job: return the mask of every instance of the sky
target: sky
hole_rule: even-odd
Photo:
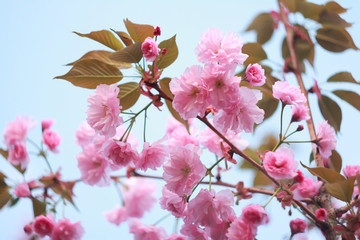
[[[163,72],[163,76],[174,77],[181,75],[187,67],[197,63],[194,51],[202,32],[214,27],[224,31],[238,32],[246,42],[255,41],[255,35],[244,31],[256,14],[275,10],[277,6],[275,1],[266,0],[252,1],[189,1],[136,1],[101,1],[89,0],[67,1],[20,0],[3,2],[0,11],[0,25],[3,33],[0,42],[1,49],[0,104],[1,109],[0,132],[4,131],[7,122],[14,120],[18,115],[27,115],[37,120],[38,124],[29,134],[29,138],[39,142],[41,137],[40,124],[41,120],[50,118],[55,119],[54,129],[61,135],[62,141],[59,154],[51,154],[50,160],[55,169],[61,166],[63,178],[68,180],[78,178],[80,174],[77,168],[76,156],[81,150],[75,143],[74,132],[86,118],[87,98],[93,91],[76,87],[66,81],[53,78],[65,74],[69,69],[66,64],[79,58],[90,50],[107,50],[105,47],[89,39],[79,37],[72,32],[88,33],[92,31],[105,29],[126,30],[122,20],[127,18],[136,23],[148,24],[161,27],[162,35],[159,39],[163,40],[176,35],[179,52],[178,60]],[[132,239],[126,224],[117,227],[107,222],[101,212],[111,210],[119,200],[114,188],[101,188],[80,184],[75,188],[76,202],[80,209],[80,213],[69,207],[65,208],[64,215],[74,221],[81,220],[86,231],[83,239]],[[356,79],[360,80],[359,51],[349,50],[339,54],[330,53],[318,48],[315,63],[317,68],[304,76],[306,87],[311,87],[314,78],[318,80],[323,92],[327,94],[336,87],[360,92],[359,86],[339,85],[330,85],[324,83],[329,76],[341,71],[350,71]],[[343,111],[342,129],[338,137],[338,150],[343,158],[344,164],[358,164],[360,160],[354,150],[359,148],[358,137],[360,133],[359,122],[360,114],[346,103],[338,99]],[[32,219],[31,202],[23,199],[15,208],[0,210],[0,225],[1,239],[21,239],[22,226]],[[270,225],[259,228],[259,239],[263,239],[270,234],[276,239],[281,239],[289,233],[289,229],[284,227],[290,219],[275,200],[266,208],[270,215]],[[160,112],[153,108],[149,112],[148,130],[147,134],[149,141],[155,141],[164,135],[167,114],[166,110]],[[358,16],[360,5],[356,0],[338,1],[350,11],[342,16],[353,25],[348,31],[353,37],[355,43],[360,47],[360,20]],[[274,116],[257,129],[254,137],[249,134],[243,136],[249,140],[251,146],[256,146],[264,134],[270,133],[277,134],[278,128],[279,110]],[[281,64],[280,44],[283,36],[279,32],[265,47],[270,59]],[[47,168],[42,160],[33,156],[26,177],[26,181],[42,175]],[[9,166],[7,162],[0,160],[0,170],[10,176],[15,183],[22,181],[21,176]],[[157,207],[151,214],[146,214],[144,220],[145,224],[152,224],[166,214]],[[307,162],[311,146],[296,146],[299,159]],[[248,172],[234,171],[229,180],[250,179],[252,175]],[[315,123],[323,121],[316,105],[313,111]],[[172,232],[173,219],[160,223],[167,228],[168,233]],[[268,198],[256,196],[255,199],[261,204],[265,204]],[[141,121],[138,127],[134,132],[141,138]],[[158,194],[161,190],[161,183],[158,182]],[[310,102],[316,99],[311,95]],[[147,100],[137,105],[146,104]],[[0,140],[0,148],[4,146]],[[287,76],[288,81],[294,80]],[[236,207],[238,212],[242,207]],[[309,136],[303,134],[304,139]]]

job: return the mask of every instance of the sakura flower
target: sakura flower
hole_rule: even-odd
[[[86,183],[90,185],[96,185],[101,186],[108,185],[110,181],[110,170],[108,161],[104,157],[104,156],[97,151],[94,144],[90,144],[85,146],[83,150],[77,157],[78,163],[78,167],[81,172],[81,179]]]
[[[159,54],[160,48],[159,50],[157,42],[153,39],[154,38],[149,37],[147,37],[144,41],[141,46],[141,49],[143,53],[143,55],[146,59],[146,61],[151,62],[153,62]],[[159,31],[160,33],[160,28]]]
[[[48,129],[53,125],[54,121],[53,119],[45,119],[47,120],[42,120],[41,124],[42,128],[42,131],[46,130],[47,129]]]
[[[19,197],[30,197],[31,195],[30,189],[28,184],[25,182],[23,182],[16,186],[16,188],[14,189],[14,193],[17,197],[21,198]]]
[[[294,154],[292,150],[288,148],[284,147],[280,147],[274,152],[268,151],[264,154],[263,163],[265,169],[270,176],[278,180],[287,179],[291,179],[297,175],[296,171],[298,164],[296,160],[294,158]]]
[[[119,141],[115,141],[112,139],[108,139],[103,145],[103,153],[105,157],[109,162],[112,170],[116,170],[122,167],[125,167],[131,163],[137,162],[139,157],[137,152],[133,149],[130,143],[126,142]]]
[[[131,178],[125,183],[126,187],[121,189],[123,196],[125,205],[127,212],[128,217],[134,217],[141,218],[145,212],[150,210],[155,203],[156,199],[153,195],[156,190],[156,185],[148,180],[134,177],[136,178]]]
[[[305,198],[311,198],[317,195],[318,195],[320,189],[322,185],[322,182],[317,180],[315,181],[314,181],[310,178],[304,178],[304,180],[299,184],[298,185],[293,192],[294,193],[294,197],[292,197],[296,200],[302,200]]]
[[[128,216],[127,215],[127,211],[125,207],[123,207],[117,206],[114,210],[104,213],[105,217],[109,222],[114,224],[117,225],[121,225],[119,224],[127,220]]]
[[[291,220],[290,223],[291,235],[293,235],[299,233],[304,233],[306,229],[307,225],[307,223],[303,220],[298,218],[294,220]]]
[[[237,99],[233,99],[230,103],[229,106],[220,111],[214,118],[214,125],[224,132],[231,130],[235,132],[240,132],[244,130],[246,132],[252,132],[254,123],[258,124],[262,122],[264,118],[264,111],[256,105],[258,101],[262,98],[261,92],[257,90],[252,90],[248,88],[244,87],[239,87],[239,94]]]
[[[157,142],[156,142],[151,145],[147,142],[144,142],[144,147],[139,157],[135,162],[134,160],[135,167],[136,169],[140,169],[144,171],[145,171],[149,168],[153,170],[155,170],[159,167],[167,160],[168,156],[168,152],[167,148],[163,145]]]
[[[209,240],[209,236],[207,234],[204,230],[200,228],[196,225],[192,223],[185,222],[182,227],[180,231],[180,233],[186,236],[187,236],[187,240]]]
[[[344,168],[343,169],[343,173],[346,178],[355,177],[356,177],[356,175],[360,174],[360,166],[356,165],[349,165]]]
[[[186,240],[185,236],[176,234],[177,233],[174,233],[169,237],[164,240]]]
[[[8,161],[12,164],[18,166],[16,165],[20,165],[21,169],[23,170],[26,168],[30,161],[29,155],[28,155],[25,143],[21,142],[20,142],[10,146],[8,156]]]
[[[36,125],[36,122],[32,119],[28,117],[24,116],[19,116],[13,121],[8,123],[5,129],[4,137],[4,141],[7,146],[9,147],[17,143],[24,142],[26,141],[26,138],[28,130],[32,128]]]
[[[318,146],[319,150],[320,153],[323,158],[329,158],[332,154],[332,150],[334,150],[336,146],[337,141],[335,135],[334,129],[330,126],[326,120],[321,123],[317,125],[317,136],[318,142],[315,144]]]
[[[217,225],[213,227],[205,227],[205,230],[208,235],[210,238],[211,239],[228,239],[226,236],[227,233],[229,228],[232,221],[228,220],[230,221],[225,221],[219,224],[215,224]],[[235,215],[233,220],[236,218]]]
[[[69,219],[63,219],[58,221],[58,222],[55,226],[51,236],[51,240],[80,240],[85,231],[84,230],[80,222],[72,223],[71,223]]]
[[[83,122],[79,129],[75,131],[76,142],[79,146],[83,147],[91,143],[96,134],[95,130],[86,122]]]
[[[241,219],[242,217],[243,221],[255,226],[263,225],[264,224],[268,223],[269,220],[266,212],[264,208],[258,204],[253,204],[245,207],[242,210]]]
[[[134,240],[162,240],[168,237],[166,232],[162,227],[158,227],[154,226],[153,225],[149,226],[144,225],[141,221],[134,219],[129,223],[130,227],[130,233],[134,234]]]
[[[49,150],[53,152],[57,152],[57,146],[59,146],[61,139],[59,135],[55,132],[49,129],[47,129],[43,131],[43,136],[42,140]]]
[[[200,40],[194,52],[199,56],[197,58],[199,62],[206,63],[210,62],[213,63],[218,63],[222,65],[231,65],[238,64],[238,65],[243,64],[248,55],[242,53],[241,50],[243,45],[242,40],[237,33],[227,33],[224,38],[220,29],[211,28],[205,32],[201,35]]]
[[[161,208],[167,210],[172,213],[175,217],[180,218],[182,218],[184,215],[184,211],[186,207],[186,203],[184,197],[182,196],[177,195],[177,194],[170,191],[165,187],[164,187],[162,191],[162,196],[160,199],[160,204]]]
[[[136,138],[132,132],[131,131],[127,137],[127,138],[126,142],[132,145],[131,146],[135,151],[138,148],[139,140]],[[115,140],[120,140],[123,136],[126,130],[127,129],[123,126],[120,126],[116,128],[116,135],[112,138]]]
[[[47,236],[51,236],[52,233],[55,225],[55,221],[52,215],[50,214],[46,215],[48,216],[41,215],[36,217],[34,221],[32,226],[35,233],[39,235],[41,237]]]
[[[299,88],[291,85],[287,82],[277,81],[273,86],[273,94],[274,98],[281,100],[284,104],[292,104],[290,105],[297,104],[304,104],[306,101],[304,94],[302,94]]]
[[[256,64],[249,64],[246,69],[245,74],[246,78],[246,82],[247,80],[251,86],[262,86],[265,82],[266,79],[264,70],[259,64],[255,63]]]
[[[174,94],[173,105],[174,109],[178,112],[183,119],[187,120],[187,119],[196,117],[197,115],[204,116],[207,105],[208,107],[207,98],[207,86],[203,82],[200,76],[202,71],[202,67],[193,65],[193,66],[188,67],[180,78],[173,78],[170,84],[170,91]]]
[[[180,146],[175,148],[171,151],[170,158],[163,166],[164,172],[163,177],[166,182],[166,187],[170,190],[181,196],[184,194],[190,194],[192,189],[200,180],[205,174],[206,170],[205,166],[201,163],[200,158],[197,152],[198,150],[195,146],[188,145],[185,147]]]
[[[254,226],[246,222],[241,218],[236,218],[231,224],[226,235],[226,237],[230,240],[254,240],[257,234],[257,228]]]
[[[297,105],[296,103],[296,105],[292,105],[292,117],[291,122],[298,122],[303,120],[307,120],[310,119],[309,112],[309,108],[304,104]]]
[[[328,214],[325,208],[320,208],[316,210],[315,213],[317,219],[321,221],[323,221],[327,219],[328,218]]]
[[[115,135],[116,131],[116,127],[123,123],[123,119],[119,116],[121,107],[119,98],[117,97],[119,93],[119,88],[115,84],[113,85],[99,84],[94,93],[95,94],[90,95],[88,99],[89,104],[89,108],[86,112],[88,116],[87,121],[92,128],[98,133],[107,137],[111,137]]]
[[[235,217],[235,213],[232,207],[234,204],[234,195],[229,189],[223,190],[215,194],[215,191],[210,192],[204,189],[201,189],[197,196],[188,203],[188,207],[184,221],[187,222],[210,227],[214,227],[219,224],[233,220]]]
[[[193,122],[189,120],[188,119],[189,131],[187,129],[184,125],[174,118],[173,117],[169,117],[166,128],[165,138],[167,142],[167,146],[171,149],[177,146],[185,146],[189,144],[195,145],[195,146],[199,147],[199,141],[197,137],[196,136],[198,132],[198,130],[195,125],[191,123]]]

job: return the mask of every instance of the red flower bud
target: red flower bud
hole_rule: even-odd
[[[161,35],[161,31],[159,26],[157,26],[154,30],[153,34],[155,35],[153,36],[160,36]]]

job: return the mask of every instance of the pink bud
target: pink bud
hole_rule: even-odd
[[[29,190],[29,185],[25,182],[23,183],[22,183],[16,186],[15,191],[14,189],[14,193],[17,197],[21,198],[19,197],[30,197],[31,195],[30,188]]]
[[[43,131],[49,128],[53,125],[54,121],[52,119],[48,119],[46,120],[42,120],[41,124],[42,126],[42,131]]]
[[[55,132],[51,130],[47,129],[43,132],[43,140],[44,144],[48,147],[49,150],[53,152],[57,152],[57,146],[60,144],[61,140],[60,136]]]
[[[24,229],[24,232],[28,235],[29,235],[33,232],[32,225],[33,224],[29,224],[25,225],[23,229]]]
[[[303,125],[299,125],[297,129],[295,130],[297,131],[301,131],[305,128],[304,127]]]
[[[316,210],[315,213],[317,219],[321,221],[323,221],[327,219],[328,218],[328,214],[326,210],[327,209],[321,208],[320,208]]]
[[[304,233],[307,226],[306,222],[303,220],[298,218],[294,220],[291,220],[290,222],[291,234],[293,235],[299,233]]]
[[[52,233],[54,228],[55,222],[51,215],[46,216],[42,215],[36,217],[33,223],[33,228],[35,233],[39,235],[41,237],[48,235],[49,237]]]
[[[163,48],[161,52],[162,55],[165,55],[167,53],[167,49],[165,48]]]
[[[153,36],[160,36],[161,35],[161,31],[159,26],[157,26],[154,30],[153,34],[155,35]]]
[[[301,170],[297,169],[296,172],[297,174],[294,178],[295,181],[300,183],[304,180],[304,176]]]

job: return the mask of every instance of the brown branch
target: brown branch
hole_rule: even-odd
[[[336,216],[341,214],[341,215],[347,212],[353,207],[360,204],[360,198],[356,199],[353,199],[349,204],[337,209],[335,209]]]

